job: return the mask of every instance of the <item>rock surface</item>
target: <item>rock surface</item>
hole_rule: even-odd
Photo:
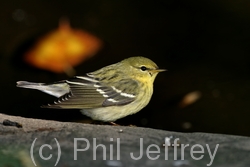
[[[96,125],[51,121],[25,118],[0,114],[0,146],[0,166],[9,167],[14,167],[18,166],[27,167],[33,166],[46,167],[50,166],[67,167],[87,166],[122,167],[151,167],[200,167],[204,166],[223,167],[245,167],[250,166],[250,138],[246,137],[216,134],[196,133],[181,133],[165,131],[147,128],[120,126]],[[4,120],[16,122],[22,125],[22,129],[15,126],[7,126],[3,124]],[[168,147],[163,146],[164,143],[172,145]],[[175,140],[178,147],[173,146]],[[138,160],[133,159],[138,158]]]

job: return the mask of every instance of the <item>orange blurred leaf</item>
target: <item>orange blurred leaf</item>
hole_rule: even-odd
[[[79,29],[72,29],[69,24],[69,22],[64,20],[60,22],[60,25],[58,29],[49,33],[39,40],[32,49],[25,54],[24,58],[26,62],[38,68],[51,71],[57,73],[61,73],[73,69],[73,67],[79,64],[88,58],[94,55],[100,49],[102,44],[101,40],[94,36],[89,33]]]

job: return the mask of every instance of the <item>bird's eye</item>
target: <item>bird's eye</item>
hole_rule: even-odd
[[[146,71],[147,69],[147,67],[143,66],[142,66],[139,68],[143,71]]]

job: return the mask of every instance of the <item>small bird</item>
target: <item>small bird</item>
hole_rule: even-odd
[[[138,112],[148,104],[153,93],[153,83],[158,73],[166,70],[164,69],[159,69],[155,63],[149,59],[144,57],[130,57],[119,62],[102,68],[94,72],[88,73],[84,76],[76,76],[70,79],[47,84],[45,83],[36,83],[24,81],[17,81],[17,87],[36,89],[59,98],[54,103],[42,107],[46,108],[69,109],[80,109],[83,114],[90,117],[94,120],[106,122],[113,122],[119,119]]]

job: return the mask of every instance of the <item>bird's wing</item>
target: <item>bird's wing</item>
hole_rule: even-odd
[[[118,82],[120,83],[115,82],[106,84],[90,76],[79,76],[66,81],[70,88],[70,92],[62,96],[55,101],[54,104],[50,104],[47,106],[42,106],[48,108],[69,108],[73,109],[92,108],[112,106],[116,106],[125,105],[130,103],[134,101],[136,97],[138,88],[139,87],[138,83],[134,80],[130,79],[124,79]]]

